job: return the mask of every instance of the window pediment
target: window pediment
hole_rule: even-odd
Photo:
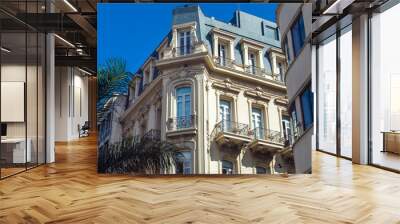
[[[230,42],[228,41],[232,41],[236,38],[235,37],[234,35],[230,33],[217,28],[213,28],[211,31],[214,36],[227,41]]]
[[[241,91],[241,88],[234,84],[230,79],[227,79],[222,82],[214,82],[212,85],[212,87],[225,91],[230,92],[237,94]]]
[[[257,51],[262,51],[266,46],[264,44],[257,41],[251,40],[246,38],[242,38],[240,41],[240,42],[242,45],[242,47],[247,47],[253,49]]]
[[[271,95],[264,92],[261,87],[257,87],[255,90],[251,89],[252,90],[247,90],[244,92],[245,96],[255,99],[259,99],[264,101],[268,101],[272,99]]]

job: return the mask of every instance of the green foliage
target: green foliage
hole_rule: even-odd
[[[105,64],[99,68],[98,73],[97,80],[98,88],[98,92],[97,111],[101,112],[103,108],[105,103],[115,94],[119,94],[126,93],[130,81],[133,75],[131,72],[126,71],[126,60],[119,58],[109,58]]]
[[[176,150],[174,145],[164,141],[156,140],[149,140],[137,141],[136,139],[128,138],[118,143],[111,145],[100,150],[99,155],[99,172],[112,173],[123,173],[146,174],[158,174],[162,171],[170,170],[175,165],[175,161],[174,157]]]

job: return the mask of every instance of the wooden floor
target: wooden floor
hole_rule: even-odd
[[[85,140],[57,145],[57,163],[37,168],[0,181],[0,223],[173,223],[381,223],[400,223],[400,175],[368,166],[353,165],[348,161],[321,153],[314,152],[313,175],[247,177],[172,177],[156,178],[97,175],[96,170],[96,138],[86,138]]]

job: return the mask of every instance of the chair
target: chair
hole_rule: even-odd
[[[79,124],[78,126],[79,136],[79,138],[84,137],[88,137],[89,135],[90,124],[89,121],[85,121],[84,125],[81,128]]]

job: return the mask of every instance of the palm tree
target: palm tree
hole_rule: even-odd
[[[97,83],[98,85],[98,92],[97,111],[100,116],[105,104],[114,94],[122,94],[127,93],[129,83],[133,75],[131,72],[126,71],[126,60],[119,58],[111,58],[106,61],[105,65],[101,66],[98,71]]]
[[[145,140],[137,141],[132,138],[125,138],[120,142],[103,149],[99,153],[99,172],[114,173],[152,174],[159,174],[165,171],[169,171],[175,165],[175,161],[174,157],[176,150],[174,145],[164,141],[158,140]]]

